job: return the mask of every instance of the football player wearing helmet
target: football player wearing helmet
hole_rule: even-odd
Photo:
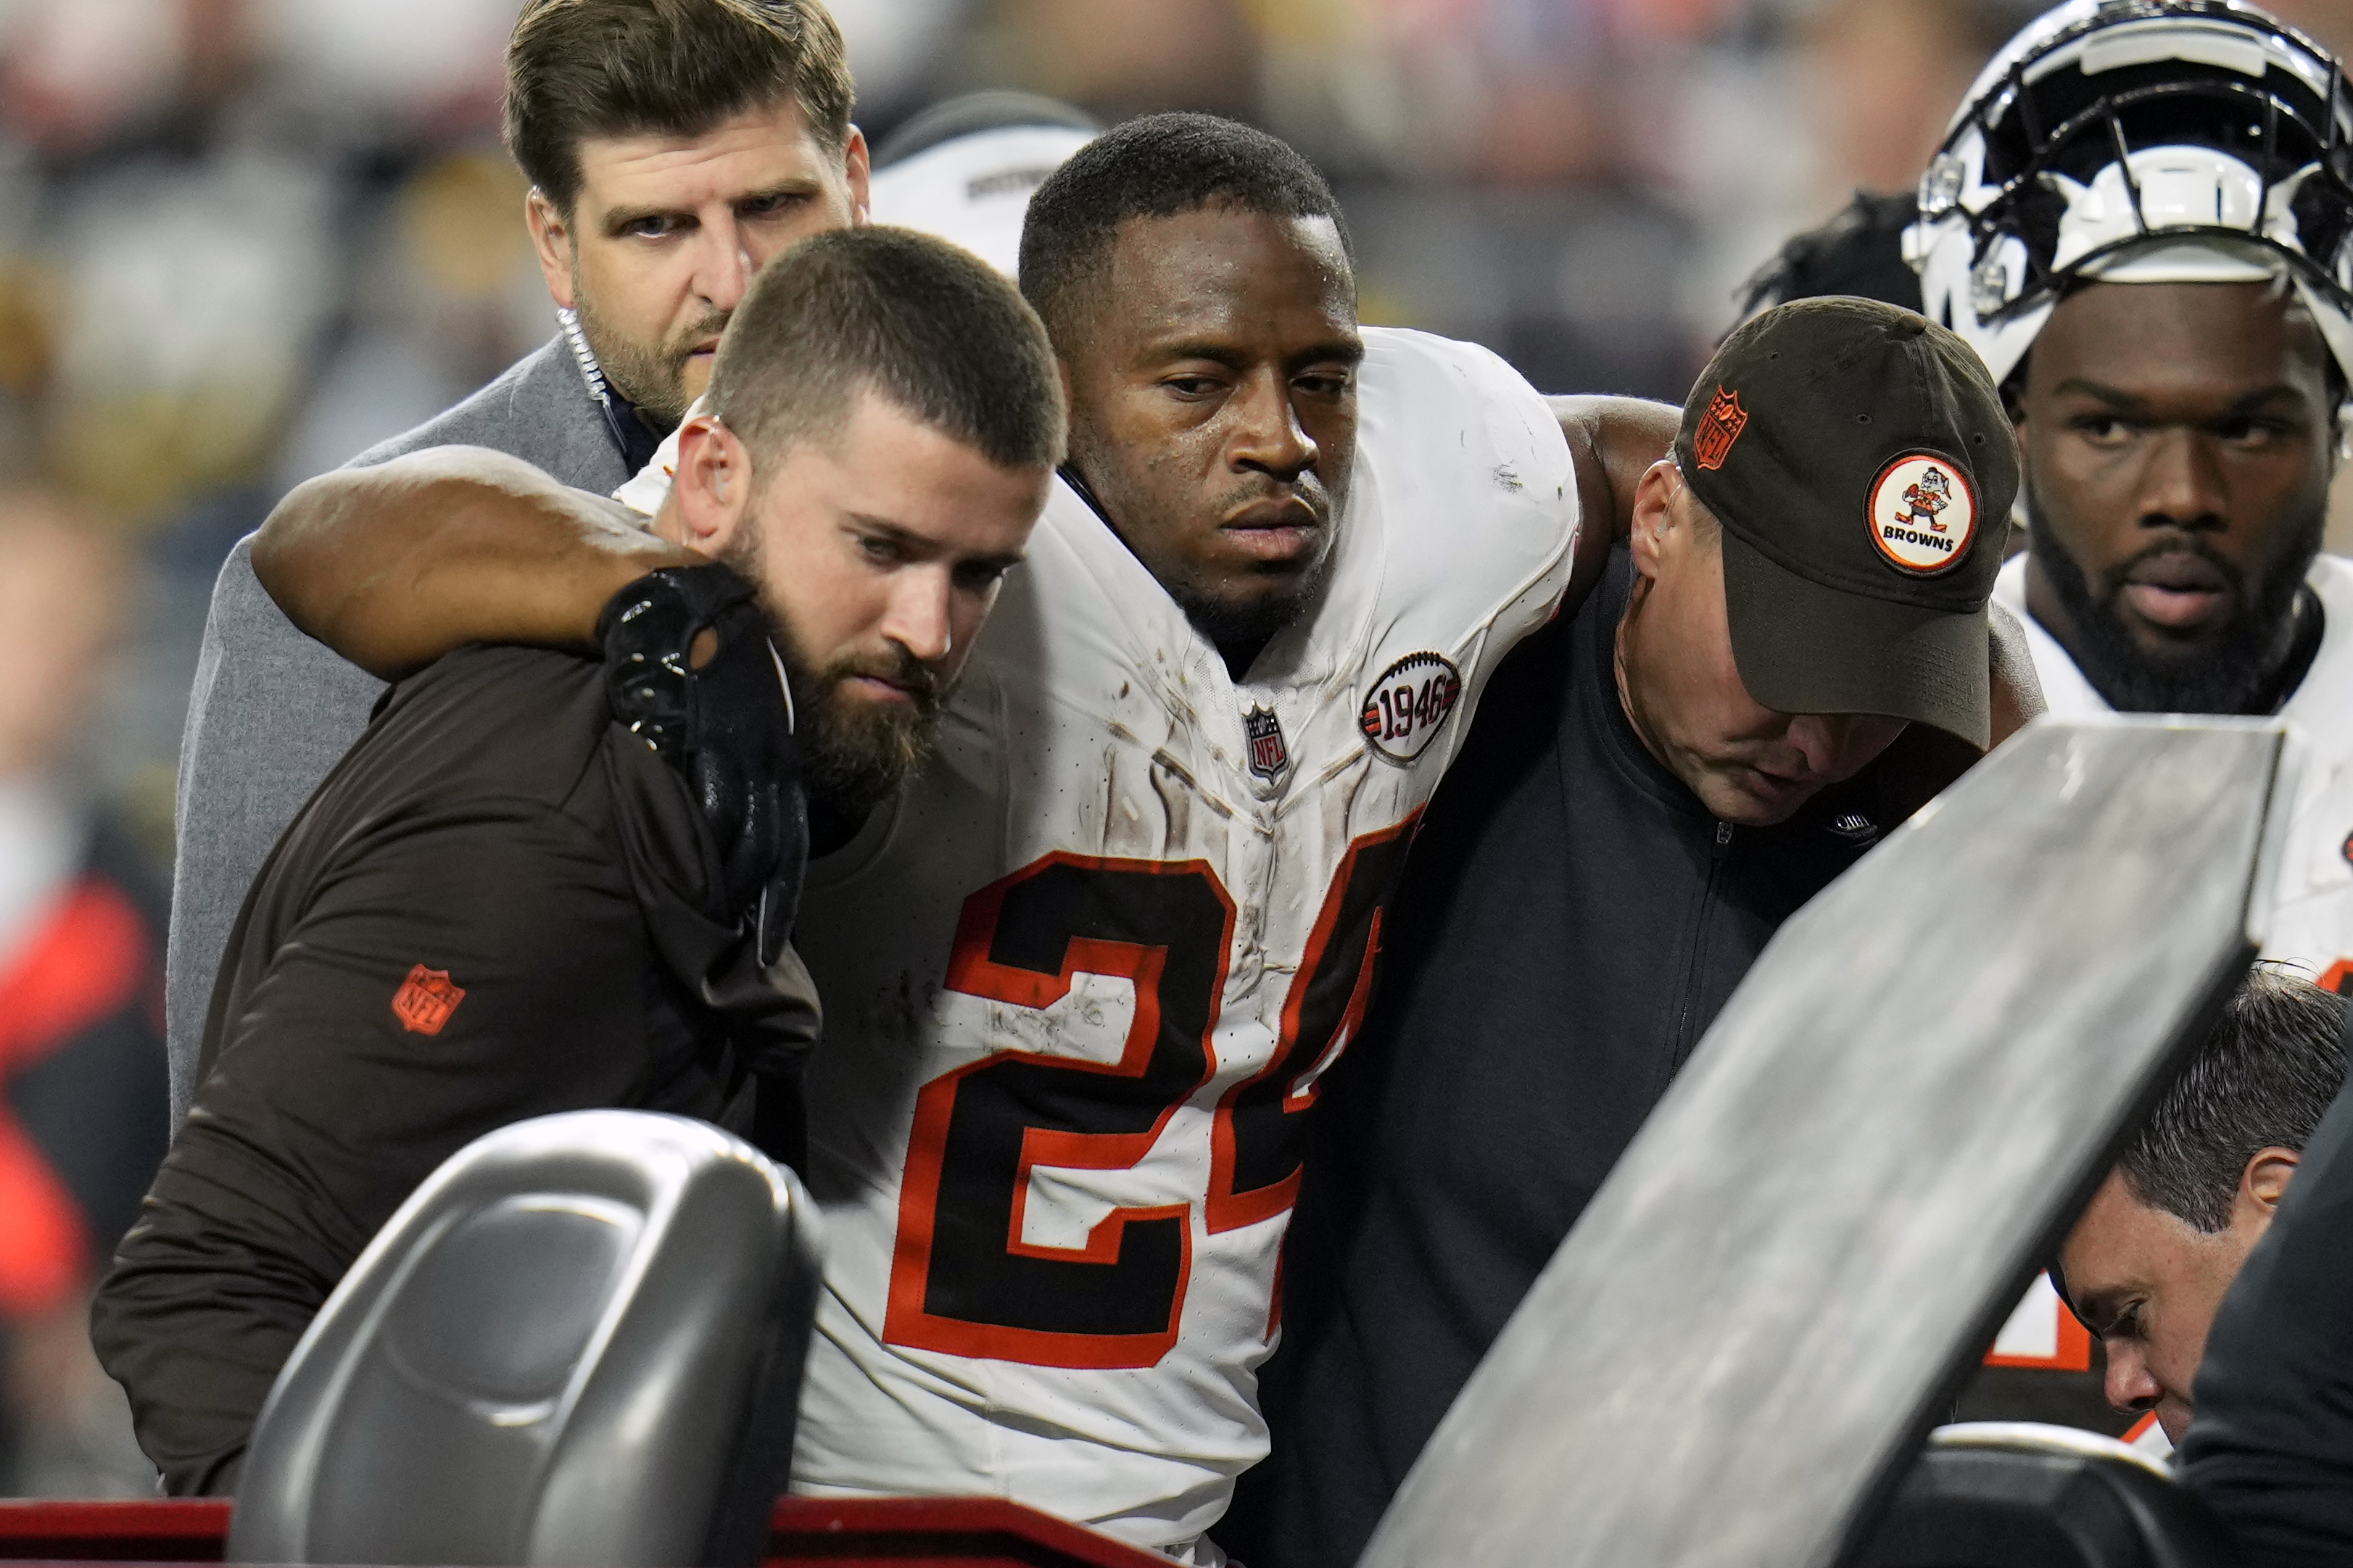
[[[2073,0],[2025,28],[1981,73],[1915,196],[1867,198],[1788,247],[1751,281],[1747,310],[1811,294],[1851,290],[1925,310],[1973,342],[2001,383],[2020,435],[2030,546],[1998,580],[1996,600],[2021,615],[2050,709],[2063,716],[2117,710],[2276,714],[2296,726],[2308,752],[2265,951],[2341,987],[2353,954],[2353,873],[2342,851],[2353,808],[2353,567],[2319,551],[2328,482],[2340,458],[2347,357],[2353,122],[2338,61],[2258,9],[2226,0]],[[2107,1429],[2087,1337],[2040,1280],[2005,1328],[1963,1414],[2065,1420]],[[2144,1420],[2133,1440],[2161,1450],[2164,1434]]]
[[[2353,868],[2341,850],[2353,822],[2353,565],[2320,552],[2329,482],[2340,459],[2347,366],[2353,363],[2353,112],[2339,63],[2315,43],[2238,0],[2076,0],[2041,18],[1988,66],[1921,183],[1918,218],[1905,237],[1927,312],[1972,341],[2005,385],[2021,439],[2031,546],[2005,570],[1997,595],[2025,611],[2041,682],[2053,712],[2168,711],[2281,715],[2309,747],[2264,956],[2304,963],[2335,988],[2353,957]]]

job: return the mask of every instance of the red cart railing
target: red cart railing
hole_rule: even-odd
[[[1166,1568],[1166,1558],[1003,1500],[976,1498],[846,1500],[785,1498],[776,1507],[766,1568],[818,1568],[857,1563],[893,1564],[893,1568]],[[222,1558],[230,1505],[216,1499],[121,1501],[0,1502],[0,1562],[218,1563]]]

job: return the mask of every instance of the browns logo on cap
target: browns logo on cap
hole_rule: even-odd
[[[1965,560],[1975,531],[1978,504],[1969,480],[1957,463],[1936,454],[1915,453],[1897,458],[1883,469],[1871,490],[1866,521],[1874,544],[1890,563],[1905,572],[1926,575],[1948,572]]]
[[[1871,713],[1926,722],[1983,747],[1991,733],[1988,605],[2019,479],[2012,427],[1984,363],[1962,339],[1915,312],[1861,298],[1824,297],[1796,300],[1760,314],[1731,333],[1691,391],[1674,453],[1689,490],[1721,523],[1727,619],[1736,667],[1750,695],[1765,707],[1788,714]],[[1741,462],[1725,461],[1737,442]]]

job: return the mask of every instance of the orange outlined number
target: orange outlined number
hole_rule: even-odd
[[[1077,972],[1127,978],[1134,984],[1133,1020],[1120,1061],[1107,1064],[1020,1051],[1000,1051],[926,1084],[918,1096],[904,1175],[883,1337],[888,1343],[974,1357],[1075,1368],[1151,1367],[1176,1344],[1192,1257],[1191,1205],[1115,1209],[1092,1228],[1083,1248],[1040,1247],[1024,1239],[1026,1205],[1034,1166],[1124,1169],[1143,1160],[1176,1109],[1214,1074],[1211,1038],[1232,938],[1235,907],[1207,863],[1098,858],[1056,852],[973,896],[965,902],[945,980],[950,990],[1039,1010],[1067,996]]]
[[[1207,1211],[1208,1229],[1219,1233],[1270,1219],[1293,1206],[1301,1181],[1302,1113],[1314,1103],[1322,1074],[1338,1058],[1360,1026],[1371,991],[1385,907],[1396,885],[1419,814],[1394,827],[1354,841],[1335,877],[1281,1014],[1281,1037],[1273,1058],[1262,1071],[1227,1092],[1218,1110],[1212,1134],[1212,1168]]]
[[[1208,1179],[1190,1201],[1112,1210],[1078,1246],[1044,1246],[1029,1239],[1025,1218],[1035,1168],[1124,1170],[1148,1155],[1176,1110],[1216,1075],[1214,1037],[1236,921],[1233,901],[1206,861],[1161,862],[1050,854],[965,900],[944,982],[950,991],[1043,1010],[1069,995],[1075,973],[1124,977],[1134,984],[1134,1017],[1117,1062],[1002,1050],[927,1083],[918,1093],[902,1184],[883,1337],[891,1344],[1036,1365],[1099,1369],[1152,1366],[1176,1345],[1190,1273],[1197,1208],[1211,1234],[1273,1218],[1289,1209],[1300,1183],[1300,1125],[1319,1076],[1345,1047],[1368,996],[1382,914],[1414,826],[1411,820],[1353,843],[1329,891],[1282,1013],[1282,1037],[1270,1064],[1224,1095],[1213,1119]]]
[[[467,993],[452,983],[448,972],[431,970],[420,963],[413,967],[392,999],[392,1009],[406,1031],[430,1036],[438,1036]]]

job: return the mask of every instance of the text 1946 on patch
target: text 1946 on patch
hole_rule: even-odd
[[[1398,659],[1383,673],[1369,690],[1360,712],[1360,728],[1374,754],[1399,766],[1413,761],[1428,747],[1456,706],[1462,688],[1459,672],[1447,658],[1433,652],[1419,652]]]

